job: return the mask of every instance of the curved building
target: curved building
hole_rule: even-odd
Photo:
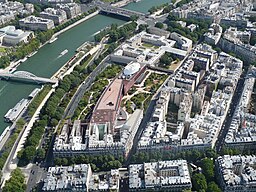
[[[139,71],[141,67],[142,66],[138,63],[136,62],[132,63],[131,63],[127,65],[124,69],[123,74],[124,76],[129,77],[133,75]]]

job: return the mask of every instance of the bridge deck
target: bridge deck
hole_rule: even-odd
[[[49,79],[50,78],[39,77],[35,76],[31,77],[19,75],[8,73],[4,73],[0,72],[0,78],[9,79],[15,79],[19,80],[18,79],[22,80],[23,79],[40,83],[49,83],[53,84],[57,83],[57,80]]]
[[[101,5],[99,6],[102,12],[103,11],[109,13],[120,15],[124,16],[129,17],[134,15],[143,17],[144,16],[146,15],[143,13],[130,10],[129,10],[122,8],[115,7],[108,5]]]

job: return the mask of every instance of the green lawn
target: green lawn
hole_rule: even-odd
[[[4,52],[6,52],[6,48],[2,47],[0,47],[0,52],[6,53]]]
[[[142,43],[142,46],[146,48],[156,49],[159,48],[159,47],[152,44],[146,43]]]

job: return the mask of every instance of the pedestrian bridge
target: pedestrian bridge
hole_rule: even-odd
[[[25,71],[16,71],[13,73],[0,72],[0,79],[8,80],[25,81],[34,82],[40,84],[44,84],[48,83],[53,84],[57,83],[57,80],[55,80],[47,78],[42,77],[38,77],[35,75],[29,72]]]

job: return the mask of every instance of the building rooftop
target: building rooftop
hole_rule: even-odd
[[[116,110],[118,103],[119,98],[122,90],[122,80],[117,78],[107,87],[107,88],[104,92],[97,106],[96,105],[96,110]]]
[[[162,161],[149,163],[139,164],[130,165],[129,168],[129,188],[132,189],[137,189],[144,188],[148,189],[156,187],[175,188],[175,187],[180,188],[178,187],[184,188],[183,187],[188,189],[192,187],[190,175],[188,169],[187,162],[184,160],[175,160],[171,161]]]
[[[237,155],[236,156],[224,155],[225,156],[221,156],[216,159],[221,180],[224,189],[229,188],[231,191],[233,187],[235,189],[238,187],[243,187],[243,190],[249,189],[254,187],[255,189],[256,185],[256,171],[255,167],[256,163],[256,156],[252,155],[245,156]]]
[[[91,176],[91,168],[89,164],[79,164],[77,165],[68,166],[54,167],[49,167],[46,179],[44,180],[44,184],[42,190],[45,191],[74,191],[78,190],[87,191],[88,189],[89,180]]]

